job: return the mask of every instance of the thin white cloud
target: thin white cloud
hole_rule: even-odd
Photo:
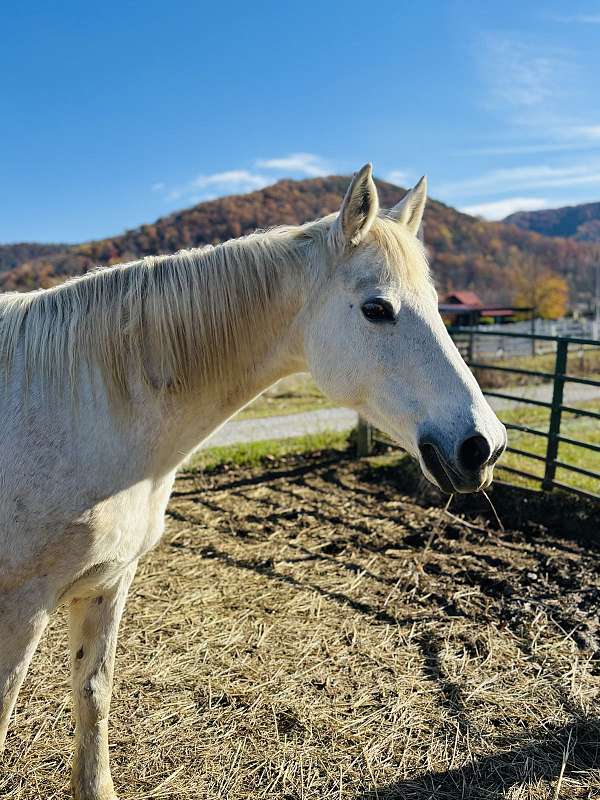
[[[585,64],[585,55],[571,47],[553,42],[546,37],[527,35],[512,31],[491,31],[479,37],[475,50],[481,78],[481,104],[499,118],[506,141],[494,147],[472,149],[473,153],[484,155],[516,155],[591,150],[600,146],[600,127],[596,113],[590,118],[597,106],[595,100],[596,90],[589,64]],[[590,20],[597,15],[589,15]]]
[[[208,174],[200,174],[185,184],[169,188],[164,182],[157,182],[152,187],[152,191],[161,192],[169,203],[180,202],[197,203],[225,195],[245,193],[263,188],[284,176],[299,177],[316,177],[332,173],[333,169],[327,161],[316,154],[306,153],[294,153],[284,157],[254,160],[254,169],[234,169]]]
[[[385,175],[385,180],[393,184],[398,185],[404,187],[410,184],[411,179],[409,173],[405,171],[401,170],[393,170]]]
[[[580,141],[531,144],[512,144],[482,147],[477,147],[456,151],[456,155],[478,155],[493,156],[532,155],[546,153],[575,152],[573,151],[595,149],[600,146],[600,126],[598,126],[598,139],[596,143],[594,137],[595,126],[581,126],[581,128],[574,127],[572,131],[575,136],[579,130],[581,136],[588,135],[586,140],[580,139]],[[563,129],[564,134],[568,132]]]
[[[600,24],[600,14],[575,14],[577,15],[565,16],[558,16],[553,18],[556,22],[565,23],[594,24]]]
[[[549,46],[547,41],[540,42],[511,33],[501,32],[489,32],[482,40],[483,46],[479,54],[482,72],[486,85],[485,104],[503,110],[511,110],[517,113],[529,112],[533,109],[551,107],[559,96],[567,78],[575,71],[571,55],[565,49]]]
[[[461,197],[489,193],[495,194],[522,189],[569,187],[591,184],[600,184],[600,161],[588,161],[584,163],[561,166],[539,165],[530,165],[492,170],[479,176],[441,185],[437,190],[441,197]]]
[[[597,119],[590,121],[585,117],[596,109],[596,88],[589,62],[581,51],[569,46],[553,42],[546,37],[507,31],[491,31],[479,37],[475,51],[482,83],[481,101],[485,108],[501,114],[503,123],[539,137],[541,132],[548,143],[584,136],[587,129],[596,127]]]
[[[583,138],[589,142],[600,142],[600,124],[595,124],[593,125],[574,125],[567,128],[566,133],[574,136]]]
[[[268,158],[264,158],[256,160],[256,166],[260,169],[265,169],[292,174],[300,174],[312,177],[317,177],[329,174],[333,171],[330,164],[326,160],[315,154],[309,153],[295,153],[284,157]]]
[[[209,174],[201,174],[188,183],[182,186],[169,191],[167,195],[168,200],[173,201],[186,199],[191,202],[199,202],[204,199],[213,198],[220,195],[235,193],[243,193],[262,188],[273,182],[271,177],[243,169],[238,169]],[[209,192],[205,192],[208,188]]]
[[[550,207],[547,199],[532,197],[510,197],[504,199],[483,203],[465,206],[460,209],[463,212],[472,216],[482,217],[488,220],[499,220],[517,211],[530,210],[538,210]]]
[[[250,172],[247,170],[231,170],[208,175],[200,175],[191,183],[194,187],[199,189],[209,187],[238,186],[242,186],[250,188],[260,188],[266,184],[270,179],[265,176]]]

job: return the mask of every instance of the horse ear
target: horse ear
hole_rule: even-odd
[[[402,224],[406,225],[415,236],[420,228],[427,198],[427,180],[425,175],[418,182],[405,196],[399,203],[390,210],[389,216]]]
[[[372,175],[372,165],[368,162],[355,174],[345,196],[338,217],[331,229],[331,238],[336,249],[342,250],[349,246],[356,246],[365,238],[379,210],[379,204],[377,190]]]

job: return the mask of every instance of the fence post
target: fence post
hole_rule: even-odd
[[[474,334],[472,328],[469,333],[469,337],[467,347],[466,358],[466,362],[469,366],[474,360]]]
[[[542,488],[547,491],[552,488],[556,472],[556,466],[555,462],[558,454],[559,441],[557,437],[560,433],[564,385],[567,368],[568,348],[568,341],[558,336],[556,355],[553,390],[550,418],[544,477],[542,483]]]
[[[472,311],[469,316],[469,336],[467,354],[467,364],[471,364],[474,360],[475,356],[475,336],[474,332],[475,322],[475,315]]]
[[[356,432],[356,448],[358,457],[362,457],[368,455],[372,452],[372,427],[366,420],[359,416]]]

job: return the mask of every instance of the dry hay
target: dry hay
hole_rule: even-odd
[[[119,642],[111,728],[112,769],[120,798],[252,798],[454,800],[459,798],[528,800],[600,798],[598,602],[600,596],[597,554],[566,538],[553,538],[542,529],[503,533],[446,519],[439,509],[422,509],[401,496],[387,473],[353,462],[293,457],[271,467],[180,477],[173,497],[165,541],[142,564],[132,590]],[[61,614],[52,625],[34,661],[10,731],[0,794],[11,800],[66,798],[72,737],[64,620]]]

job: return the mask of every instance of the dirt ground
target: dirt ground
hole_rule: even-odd
[[[401,494],[393,469],[326,453],[284,458],[265,467],[225,469],[180,477],[171,503],[165,540],[141,565],[123,621],[118,650],[111,728],[112,773],[120,798],[336,800],[456,800],[600,798],[600,544],[577,536],[577,521],[549,531],[538,522],[505,532],[475,514],[466,521],[448,516],[441,508],[423,508]],[[64,616],[58,614],[34,660],[11,727],[0,782],[0,796],[11,800],[67,798],[72,735]]]

